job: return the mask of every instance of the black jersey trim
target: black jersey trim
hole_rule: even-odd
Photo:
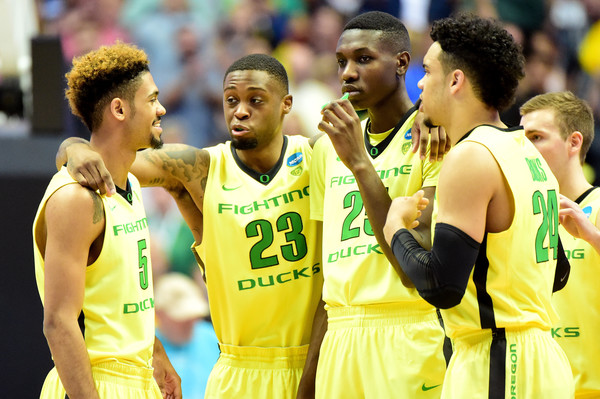
[[[78,315],[78,324],[81,331],[83,337],[85,338],[85,316],[83,310],[80,313],[79,317]]]
[[[484,329],[490,328],[495,329],[496,325],[492,299],[487,290],[487,278],[489,267],[489,261],[487,257],[487,233],[486,233],[480,247],[479,253],[475,265],[473,275],[473,280],[476,288],[477,300],[479,308],[480,320],[481,328]]]
[[[502,132],[510,132],[519,130],[523,130],[523,126],[515,126],[511,127],[503,128],[489,124],[483,124],[477,126],[470,130],[457,141],[457,144],[464,140],[476,129],[483,126],[487,126],[493,128]]]
[[[366,148],[368,153],[371,157],[373,159],[377,158],[387,147],[391,142],[399,130],[408,119],[418,108],[416,105],[413,105],[403,116],[399,122],[396,125],[391,133],[383,140],[375,146],[371,145],[368,132],[371,122],[369,118],[365,124],[364,133],[364,140]]]
[[[438,322],[444,331],[444,333],[443,352],[446,364],[446,367],[448,367],[453,351],[452,347],[452,343],[450,339],[445,333],[445,326],[442,315],[441,314],[440,309],[436,309],[436,313],[438,318]]]
[[[126,184],[126,188],[125,190],[115,185],[117,193],[120,194],[131,206],[133,203],[133,197],[131,185],[129,180],[128,178]]]
[[[284,141],[281,151],[280,156],[276,164],[269,171],[265,173],[261,173],[254,170],[248,167],[239,157],[233,146],[229,146],[235,161],[239,168],[255,180],[262,184],[266,186],[271,182],[283,165],[284,157],[288,144],[288,137],[284,135],[283,137]]]
[[[490,349],[489,381],[488,394],[490,399],[505,399],[506,381],[506,353],[507,345],[505,332],[504,328],[492,329],[492,340]]]
[[[575,203],[579,204],[593,191],[598,188],[597,186],[593,186],[587,190],[577,198],[574,202],[577,202]]]

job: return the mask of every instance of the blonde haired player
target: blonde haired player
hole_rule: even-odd
[[[180,381],[154,334],[154,305],[148,228],[138,180],[128,172],[139,149],[161,146],[160,118],[166,112],[158,100],[158,90],[149,71],[146,54],[135,46],[117,44],[94,51],[74,60],[72,69],[67,75],[68,90],[66,94],[73,113],[80,117],[91,132],[90,144],[101,156],[115,181],[119,194],[110,198],[77,184],[63,167],[51,180],[38,209],[33,227],[36,279],[44,307],[44,331],[55,365],[44,382],[40,398],[56,399],[97,398],[163,398],[157,382],[163,387],[165,398],[181,398]]]
[[[600,329],[600,286],[598,279],[600,265],[600,188],[591,185],[585,178],[583,167],[586,155],[594,138],[593,114],[588,104],[569,91],[538,95],[529,100],[520,108],[521,120],[526,135],[541,153],[558,181],[561,195],[560,204],[560,237],[572,267],[567,286],[553,295],[552,302],[561,319],[553,327],[553,335],[569,358],[574,377],[576,399],[600,397],[600,347],[598,336]]]

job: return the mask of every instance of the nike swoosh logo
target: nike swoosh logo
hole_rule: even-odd
[[[234,187],[229,188],[227,187],[223,184],[222,187],[223,190],[228,191],[232,191],[237,189],[241,187],[241,185]]]
[[[433,386],[429,386],[429,387],[424,384],[426,383],[424,383],[421,388],[423,392],[424,391],[428,391],[432,389],[436,388],[442,385],[442,384],[435,385]]]

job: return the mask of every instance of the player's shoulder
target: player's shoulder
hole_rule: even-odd
[[[52,194],[49,200],[60,203],[62,207],[73,210],[76,209],[86,208],[94,205],[95,204],[102,204],[101,194],[88,188],[80,185],[75,182],[74,183],[61,186]]]
[[[104,219],[104,207],[102,197],[96,192],[88,188],[81,186],[76,183],[64,185],[60,187],[48,198],[45,211],[47,219],[59,224],[78,224],[82,220],[89,220],[96,224]]]
[[[441,166],[440,177],[440,181],[450,177],[458,179],[472,179],[473,181],[485,179],[487,175],[499,168],[495,160],[494,156],[486,146],[476,141],[464,141],[459,145],[453,146],[449,152],[445,155],[444,160]]]
[[[283,135],[287,138],[289,144],[290,143],[296,145],[305,145],[310,143],[310,139],[308,137],[298,134],[287,134]]]

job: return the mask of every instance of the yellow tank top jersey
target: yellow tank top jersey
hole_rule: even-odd
[[[211,158],[203,207],[203,242],[194,248],[203,262],[213,323],[217,337],[222,344],[261,347],[290,347],[308,344],[315,309],[321,295],[322,279],[320,260],[320,236],[316,222],[309,219],[309,168],[312,152],[307,138],[299,136],[284,136],[285,143],[278,164],[267,174],[258,174],[249,169],[233,154],[230,142],[209,148]]]
[[[564,288],[553,295],[552,302],[558,312],[560,319],[553,327],[552,334],[568,356],[573,371],[576,388],[576,392],[600,391],[600,346],[598,340],[598,333],[600,327],[600,282],[598,278],[600,271],[600,254],[586,241],[573,237],[561,226],[559,231],[562,243],[571,265],[571,270],[568,282]],[[596,222],[600,208],[600,188],[596,187],[579,202],[580,207],[592,223]]]
[[[399,277],[380,249],[365,213],[361,196],[353,174],[339,159],[328,136],[323,136],[317,142],[314,149],[311,173],[311,217],[323,221],[323,261],[324,281],[323,298],[328,306],[349,306],[404,302],[418,308],[434,309],[420,298],[416,290],[404,287]],[[391,197],[411,195],[423,187],[436,186],[440,164],[420,160],[419,155],[411,152],[411,130],[417,111],[413,107],[389,135],[377,145],[365,144],[375,167]]]
[[[507,230],[499,233],[487,233],[481,245],[479,254],[469,280],[466,292],[460,304],[448,310],[442,310],[447,334],[451,338],[465,336],[483,329],[496,328],[527,328],[536,327],[548,331],[557,317],[551,303],[551,298],[556,266],[558,243],[558,183],[543,158],[526,137],[522,129],[500,129],[490,126],[479,126],[462,142],[471,141],[484,145],[495,158],[501,169],[514,197],[515,213],[512,223]]]
[[[83,308],[85,342],[92,365],[105,361],[113,360],[142,367],[151,367],[155,332],[155,319],[149,232],[139,184],[133,175],[129,174],[133,202],[131,206],[121,195],[116,194],[111,197],[101,196],[105,215],[105,227],[103,247],[99,256],[95,262],[87,267]],[[44,213],[46,202],[55,191],[68,184],[77,184],[63,167],[52,179],[45,193],[37,212],[33,227],[34,237],[36,226]],[[43,302],[44,296],[44,261],[34,239],[34,254],[37,286]]]

